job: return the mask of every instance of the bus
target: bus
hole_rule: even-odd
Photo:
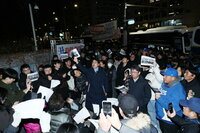
[[[188,28],[187,26],[163,26],[165,27],[160,27],[148,29],[145,31],[130,32],[129,34],[128,41],[128,47],[135,46],[143,47],[147,45],[150,46],[158,46],[162,47],[175,48],[183,52],[183,53],[187,53],[192,52],[192,54],[200,54],[200,26]]]

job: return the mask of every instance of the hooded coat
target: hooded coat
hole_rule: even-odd
[[[135,117],[131,118],[133,119],[126,120],[125,123],[123,119],[122,122],[122,126],[119,131],[119,133],[157,133],[156,129],[153,126],[152,128],[150,123],[151,123],[150,117],[146,114],[142,113],[140,113]],[[100,128],[98,128],[97,133],[108,133],[110,132],[106,132],[104,131]]]

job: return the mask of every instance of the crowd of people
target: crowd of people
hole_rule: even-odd
[[[0,132],[5,133],[10,133],[23,132],[23,130],[27,133],[38,133],[42,132],[51,133],[106,133],[116,131],[122,133],[200,133],[200,95],[199,60],[190,55],[184,54],[173,48],[165,50],[156,48],[148,48],[128,49],[124,47],[119,49],[116,48],[92,47],[86,45],[84,48],[79,51],[80,57],[71,57],[64,59],[59,59],[59,55],[54,55],[50,63],[45,63],[38,66],[39,79],[32,81],[26,75],[33,73],[30,68],[29,64],[22,64],[20,68],[20,73],[11,68],[4,68],[0,69]],[[37,118],[21,119],[19,114],[15,111],[13,107],[22,102],[34,99],[41,99],[41,93],[37,93],[41,86],[51,89],[53,93],[48,101],[45,101],[45,105],[43,109],[44,115],[49,115],[50,122]],[[102,108],[102,102],[108,98],[116,98],[119,102],[118,106],[112,105],[112,114],[106,115]],[[84,119],[81,123],[76,123],[73,118],[79,110],[85,107],[89,112],[91,117]],[[141,65],[141,56],[146,56],[154,58],[155,62],[151,65]],[[96,115],[93,105],[95,104],[100,106],[100,113]],[[52,80],[59,80],[60,84],[52,88],[51,87]],[[98,129],[88,120],[93,119],[98,120]],[[73,104],[78,105],[78,109],[72,108]],[[170,109],[169,103],[172,105]]]

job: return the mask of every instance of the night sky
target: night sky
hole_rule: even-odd
[[[0,13],[1,23],[0,37],[1,41],[6,40],[13,40],[18,39],[25,36],[25,37],[29,37],[32,36],[31,22],[30,19],[28,4],[29,1],[27,0],[1,0],[0,5],[0,9],[1,9]],[[38,25],[35,26],[41,26],[48,22],[51,17],[53,11],[56,11],[57,8],[58,10],[60,6],[63,6],[64,0],[59,0],[59,2],[55,0],[38,0],[34,1],[31,1],[31,3],[37,3],[40,9],[37,11],[35,11],[33,10],[34,19]]]

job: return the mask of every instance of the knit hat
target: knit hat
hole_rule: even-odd
[[[118,98],[119,102],[119,106],[126,115],[132,115],[132,116],[136,115],[137,111],[138,103],[134,96],[129,94],[123,95],[124,94],[120,95],[119,96]]]

